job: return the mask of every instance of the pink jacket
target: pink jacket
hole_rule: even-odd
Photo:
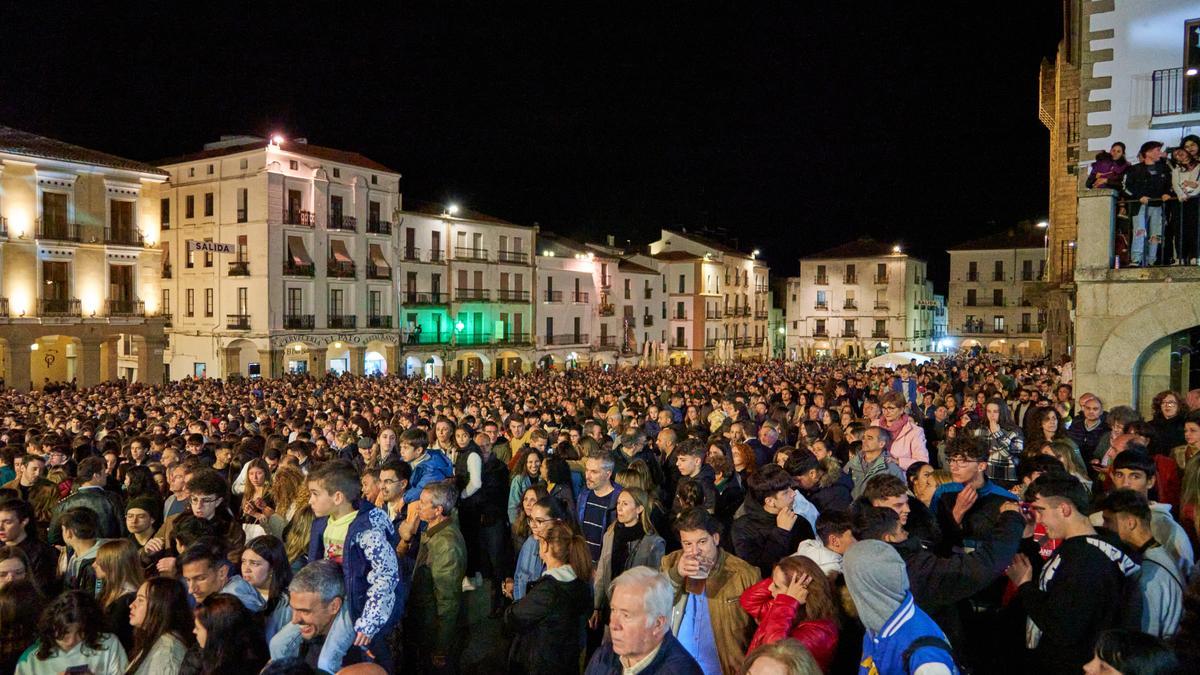
[[[928,462],[929,458],[925,435],[923,429],[914,423],[910,418],[907,423],[893,439],[888,451],[892,457],[904,471],[913,463],[919,461]],[[873,425],[886,427],[885,421],[881,418]]]

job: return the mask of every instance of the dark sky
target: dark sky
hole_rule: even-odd
[[[471,208],[572,236],[649,241],[660,227],[723,227],[744,249],[762,248],[776,276],[796,275],[797,257],[863,234],[896,241],[930,260],[939,288],[945,285],[946,246],[1025,219],[1042,218],[1046,209],[1047,133],[1037,120],[1037,71],[1040,58],[1052,55],[1061,29],[1057,2],[976,3],[656,2],[409,2],[367,12],[347,3],[221,4],[129,3],[60,4],[0,2],[0,123],[131,157],[150,160],[192,151],[221,134],[282,132],[322,145],[359,151],[400,171],[407,197],[458,201]]]

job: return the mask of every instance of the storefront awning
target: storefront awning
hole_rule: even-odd
[[[334,261],[342,263],[352,263],[353,261],[349,255],[344,242],[334,238],[330,243],[331,255]]]
[[[308,265],[312,263],[311,259],[307,251],[302,237],[298,236],[288,236],[288,254],[292,263],[296,265]]]

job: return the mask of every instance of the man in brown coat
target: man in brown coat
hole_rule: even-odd
[[[761,579],[757,568],[719,548],[721,525],[706,509],[696,507],[683,513],[677,522],[682,549],[663,557],[660,567],[668,576],[675,590],[675,600],[672,613],[672,632],[699,664],[706,674],[739,672],[755,629],[754,620],[742,609],[738,600],[744,591]]]

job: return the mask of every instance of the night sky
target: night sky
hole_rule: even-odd
[[[722,228],[744,249],[761,248],[777,277],[797,274],[797,257],[864,234],[897,241],[931,262],[931,275],[944,290],[948,245],[1046,214],[1047,133],[1036,118],[1038,61],[1053,54],[1062,28],[1057,1],[1005,3],[643,2],[639,3],[409,2],[367,12],[347,3],[244,4],[190,3],[185,11],[165,3],[0,3],[0,123],[137,159],[153,160],[194,151],[221,134],[282,132],[321,145],[358,151],[400,171],[406,198],[453,202],[510,220],[597,241],[607,232],[639,244],[657,238],[657,227]]]

